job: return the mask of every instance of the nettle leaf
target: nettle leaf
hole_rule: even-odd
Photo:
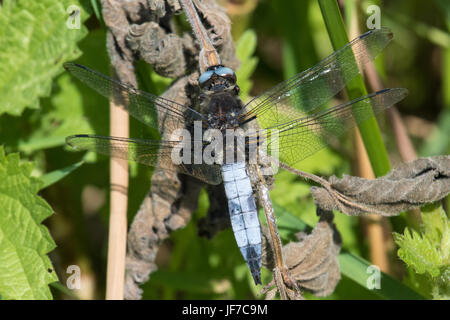
[[[403,235],[396,234],[395,239],[400,248],[398,252],[399,257],[408,265],[414,268],[417,273],[422,274],[426,272],[430,273],[431,276],[436,277],[439,275],[439,268],[441,264],[441,258],[440,253],[435,244],[431,242],[429,238],[425,235],[422,237],[417,231],[406,229]]]
[[[47,229],[41,222],[52,214],[52,210],[45,200],[37,195],[37,193],[43,182],[30,176],[34,165],[30,162],[20,163],[19,154],[15,153],[6,156],[3,147],[0,147],[0,271],[0,294],[3,299],[53,299],[48,284],[58,280],[47,253],[55,248],[55,244]]]
[[[243,101],[246,101],[251,89],[253,84],[250,78],[256,68],[258,62],[258,58],[253,56],[256,49],[257,42],[257,38],[256,33],[252,30],[248,30],[244,32],[236,43],[236,54],[241,63],[240,67],[236,72],[238,86],[241,88],[240,94]]]
[[[420,233],[406,229],[403,235],[398,234],[394,234],[396,243],[399,245],[398,255],[407,265],[413,268],[416,273],[421,274],[427,273],[433,278],[437,278],[443,274],[450,272],[450,222],[442,208],[437,208],[436,210],[423,214],[423,231]]]
[[[82,23],[88,16],[81,5],[80,1],[72,0],[43,0],[39,1],[31,0],[5,0],[0,8],[0,95],[2,99],[0,106],[0,114],[5,113],[13,115],[20,115],[26,107],[37,109],[39,105],[39,98],[50,94],[52,79],[57,75],[63,72],[62,63],[77,58],[81,53],[77,48],[76,43],[88,33]],[[70,8],[80,8],[80,28],[69,28],[67,24],[69,20]]]
[[[20,151],[27,152],[35,151],[43,148],[64,145],[66,136],[77,134],[107,134],[109,125],[108,108],[108,100],[73,77],[69,73],[65,72],[55,79],[53,88],[52,97],[41,100],[42,108],[37,118],[37,128],[33,130],[29,138],[20,145]],[[105,47],[106,32],[102,30],[97,30],[89,33],[87,37],[79,42],[79,48],[85,54],[76,62],[78,63],[89,66],[104,73],[108,73],[109,62]],[[42,141],[50,142],[43,147]]]
[[[74,82],[68,74],[64,74],[59,77],[55,83],[59,90],[50,99],[51,108],[46,106],[45,109],[50,109],[40,117],[41,127],[32,134],[30,141],[41,139],[46,139],[50,137],[59,137],[63,145],[65,142],[65,137],[71,134],[78,133],[92,133],[93,131],[89,123],[83,114],[83,96]]]
[[[394,239],[399,246],[398,255],[410,268],[408,278],[405,280],[425,295],[433,297],[435,299],[450,299],[450,222],[442,208],[440,207],[430,212],[424,212],[422,216],[423,220],[423,226],[420,234],[417,232],[406,229],[403,235],[398,234],[394,234]]]

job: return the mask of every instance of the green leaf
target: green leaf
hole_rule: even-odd
[[[51,172],[44,175],[44,176],[40,177],[40,179],[43,183],[43,184],[40,189],[41,190],[59,181],[78,168],[85,162],[81,161],[70,166],[57,170]]]
[[[161,76],[154,71],[151,65],[142,60],[141,60],[136,63],[136,72],[139,84],[140,89],[151,93],[156,95],[160,95],[164,93],[169,85],[172,83],[173,79]]]
[[[417,274],[426,276],[431,285],[429,294],[438,299],[446,297],[450,297],[450,283],[449,279],[450,271],[450,222],[442,208],[440,207],[430,212],[424,212],[422,216],[423,220],[423,225],[420,233],[409,229],[405,229],[404,234],[394,234],[394,238],[399,247],[398,254],[401,259]],[[416,284],[420,277],[410,276],[408,282]],[[413,278],[417,278],[415,282]]]
[[[65,138],[70,135],[77,134],[107,134],[109,122],[108,111],[108,100],[101,96],[96,92],[85,85],[66,72],[54,81],[52,96],[41,100],[42,108],[41,112],[35,117],[36,127],[28,138],[19,142],[19,150],[28,154],[35,151],[65,145]],[[79,47],[85,54],[76,62],[92,67],[99,71],[107,74],[109,65],[105,47],[106,34],[104,30],[91,31],[88,36],[79,43]]]
[[[50,284],[50,286],[62,293],[74,299],[75,300],[80,300],[80,299],[74,292],[74,291],[69,289],[65,286],[59,282],[54,282]]]
[[[43,0],[39,1],[31,0],[5,0],[0,8],[0,52],[0,95],[2,99],[0,106],[0,115],[4,113],[19,116],[26,107],[37,109],[39,105],[39,98],[50,95],[52,79],[63,71],[62,63],[76,58],[81,54],[75,44],[88,33],[81,22],[89,17],[79,1],[71,0],[56,1],[52,0]],[[69,28],[66,24],[69,18],[68,8],[72,5],[76,5],[81,10],[80,29]]]
[[[0,147],[0,198],[0,294],[3,299],[53,299],[48,284],[58,280],[47,254],[56,247],[46,227],[41,222],[52,214],[52,209],[37,193],[42,185],[41,181],[30,176],[33,166],[30,162],[20,163],[19,154],[5,155],[3,147]]]
[[[351,279],[363,287],[367,288],[367,284],[369,277],[373,275],[368,268],[372,265],[365,260],[359,257],[346,252],[341,252],[339,256],[339,261],[342,274]],[[402,300],[421,300],[423,297],[403,284],[399,281],[380,271],[380,288],[369,290],[377,295],[385,299]]]
[[[91,4],[92,7],[95,15],[97,19],[101,22],[103,26],[105,26],[101,12],[101,7],[98,1],[99,0],[90,0]]]
[[[435,130],[431,134],[423,145],[420,151],[420,156],[430,156],[440,154],[448,154],[450,151],[450,107],[443,110],[439,116]],[[448,49],[449,53],[449,60],[450,58],[450,49]],[[450,101],[448,104],[450,105]]]
[[[401,259],[414,268],[417,273],[421,274],[428,272],[434,277],[439,276],[439,267],[441,263],[441,257],[439,252],[432,242],[426,237],[422,238],[420,234],[413,230],[405,229],[404,235],[396,234],[395,236],[395,240],[400,247],[398,254]]]
[[[450,245],[449,241],[450,235],[450,223],[442,209],[440,208],[422,215],[424,224],[421,233],[409,229],[405,229],[404,234],[394,234],[396,243],[399,245],[398,255],[407,265],[412,267],[418,274],[428,273],[433,277],[438,277],[441,273],[444,267],[450,268]]]
[[[65,144],[65,137],[72,134],[76,134],[80,133],[84,134],[93,133],[92,127],[84,114],[85,103],[81,89],[77,86],[75,80],[68,74],[62,74],[55,82],[58,89],[52,96],[49,101],[45,100],[42,104],[44,108],[42,114],[39,118],[40,125],[38,129],[33,132],[29,140],[19,144],[19,150],[27,152],[50,148]],[[91,101],[103,102],[100,97],[94,98]],[[104,107],[103,114],[108,110]],[[103,107],[100,103],[99,110]]]
[[[277,19],[284,22],[275,27],[279,28],[283,39],[282,50],[284,78],[288,79],[292,77],[296,74],[314,65],[318,60],[312,35],[316,33],[312,29],[311,21],[310,17],[312,13],[311,6],[313,1],[307,0],[302,1],[292,1],[286,2],[282,5],[272,2],[273,11]]]
[[[255,70],[258,63],[258,59],[253,56],[255,52],[257,43],[257,37],[255,31],[251,30],[246,30],[239,39],[236,43],[236,54],[241,63],[240,67],[236,72],[238,86],[241,88],[240,95],[243,101],[246,101],[251,89],[253,84],[251,80],[250,81],[251,76]]]

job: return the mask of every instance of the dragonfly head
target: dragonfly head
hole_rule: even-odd
[[[228,89],[234,89],[239,94],[239,88],[236,83],[236,75],[234,71],[230,68],[226,67],[222,65],[216,65],[208,68],[205,72],[201,74],[198,80],[201,88],[210,91],[217,92],[224,91]]]

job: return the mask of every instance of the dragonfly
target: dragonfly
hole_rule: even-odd
[[[276,155],[279,161],[292,166],[328,145],[330,139],[339,136],[353,126],[363,123],[406,97],[408,90],[403,88],[387,88],[327,109],[327,103],[360,73],[360,69],[379,54],[394,37],[387,27],[366,32],[315,65],[253,98],[247,103],[241,102],[235,71],[223,65],[211,66],[198,77],[200,93],[192,105],[185,105],[132,87],[79,64],[65,63],[65,69],[94,90],[109,99],[121,97],[126,101],[129,114],[149,127],[174,134],[165,134],[161,140],[139,139],[81,134],[66,137],[66,143],[75,149],[92,151],[115,158],[124,159],[189,175],[209,184],[216,185],[223,184],[228,206],[229,217],[236,242],[256,284],[261,284],[261,259],[262,251],[260,223],[250,173],[250,150],[261,148],[263,142],[270,145],[266,153],[271,156]],[[225,143],[231,133],[246,129],[245,134],[239,144],[233,137],[229,140],[237,143]],[[213,131],[214,140],[195,133],[197,129]],[[208,149],[215,160],[222,154],[221,162],[197,156],[199,152],[203,156]],[[179,132],[179,128],[190,134],[190,140]]]

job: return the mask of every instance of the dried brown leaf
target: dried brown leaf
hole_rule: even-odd
[[[296,234],[298,242],[290,242],[282,247],[286,267],[290,277],[295,280],[299,288],[312,292],[315,296],[326,296],[332,293],[340,278],[339,264],[337,259],[341,246],[341,238],[333,222],[333,212],[318,210],[319,221],[315,227],[309,235],[302,232]],[[265,254],[263,258],[263,265],[270,269],[274,267],[273,261],[268,246],[267,236],[263,230],[263,241]],[[268,291],[272,297],[274,292]]]
[[[385,176],[372,180],[344,175],[341,180],[334,176],[329,179],[329,186],[319,187],[312,187],[311,191],[315,199],[316,205],[324,210],[338,210],[348,215],[359,215],[363,213],[374,213],[386,216],[396,215],[403,211],[418,207],[431,202],[439,201],[450,193],[450,155],[422,158],[403,164],[392,170]]]

